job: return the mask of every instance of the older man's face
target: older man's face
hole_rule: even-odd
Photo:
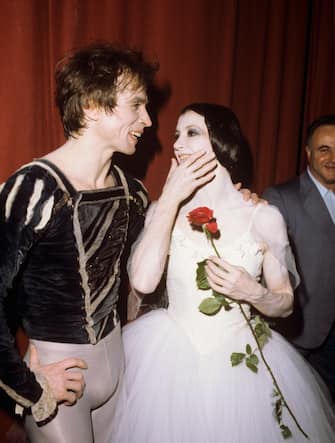
[[[335,125],[324,125],[316,129],[306,150],[310,169],[314,177],[325,187],[334,191],[335,193]]]

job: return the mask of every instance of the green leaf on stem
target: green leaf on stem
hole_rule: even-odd
[[[265,344],[271,336],[271,331],[266,321],[259,316],[257,315],[254,320],[255,324],[254,331],[258,340],[261,349],[263,348]]]
[[[200,312],[201,312],[207,315],[214,315],[219,312],[220,308],[221,310],[222,304],[214,297],[209,297],[205,299],[200,303],[199,308]]]
[[[225,311],[228,311],[232,309],[231,304],[232,302],[227,299],[224,295],[219,293],[215,291],[213,291],[213,296],[219,300]]]
[[[246,352],[249,356],[252,352],[252,350],[250,344],[247,344],[246,347]]]
[[[241,363],[244,359],[246,355],[245,353],[237,353],[235,352],[231,354],[231,358],[230,356],[232,366],[236,366]]]
[[[290,429],[285,425],[281,424],[283,425],[280,426],[282,435],[284,439],[286,439],[292,437],[292,433]]]
[[[255,373],[259,372],[258,371],[258,368],[254,363],[250,356],[246,358],[246,366]]]
[[[197,287],[200,289],[205,290],[211,289],[208,283],[205,271],[205,267],[207,259],[197,263],[196,278]]]
[[[257,366],[259,362],[259,360],[256,354],[251,354],[247,359],[249,362],[255,366]]]

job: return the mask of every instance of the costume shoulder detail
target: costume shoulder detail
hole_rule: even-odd
[[[129,174],[125,172],[118,167],[115,166],[121,178],[124,177],[127,183],[129,194],[130,201],[134,203],[134,207],[139,214],[144,214],[149,206],[149,202],[148,191],[140,180],[133,177]]]
[[[32,162],[16,171],[0,188],[0,192],[1,222],[18,224],[22,228],[29,225],[34,231],[38,232],[45,228],[52,215],[52,211],[67,200],[65,191],[59,187],[57,181],[49,172],[39,165]]]

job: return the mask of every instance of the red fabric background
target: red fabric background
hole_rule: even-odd
[[[241,125],[251,145],[254,176],[252,189],[260,193],[267,185],[293,177],[305,164],[303,136],[307,123],[321,114],[335,112],[335,4],[334,0],[146,0],[4,0],[1,4],[0,30],[2,63],[0,73],[0,181],[4,180],[20,165],[53,149],[64,141],[53,99],[54,89],[53,73],[56,62],[69,50],[99,39],[116,41],[142,49],[148,57],[158,59],[161,67],[157,80],[169,97],[163,107],[153,106],[153,112],[158,118],[154,130],[140,143],[135,159],[126,159],[126,166],[143,179],[153,199],[158,196],[169,167],[176,120],[179,111],[185,104],[195,101],[218,102],[232,107],[240,119]],[[2,418],[1,429],[6,430],[9,422]]]

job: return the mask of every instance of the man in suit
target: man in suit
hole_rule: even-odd
[[[301,352],[320,373],[327,385],[335,403],[335,240],[335,114],[320,117],[311,124],[307,131],[307,142],[306,151],[308,162],[308,167],[300,176],[286,183],[269,187],[262,196],[270,203],[278,207],[285,219],[292,247],[294,252],[301,281],[296,291],[296,306],[292,316],[278,323],[278,328]]]

